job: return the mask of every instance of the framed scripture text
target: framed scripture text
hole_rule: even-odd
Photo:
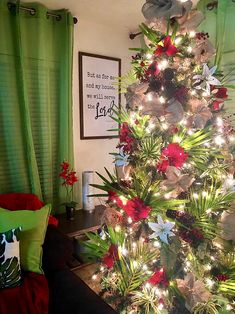
[[[117,78],[121,76],[121,59],[110,57],[87,53],[83,52],[79,52],[79,72],[80,106],[80,135],[81,139],[111,138],[118,136],[118,123],[112,119],[113,109],[118,107],[120,103],[120,95],[117,82],[118,82]],[[113,129],[117,131],[109,131]]]

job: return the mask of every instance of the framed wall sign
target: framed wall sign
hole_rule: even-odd
[[[118,129],[118,123],[111,118],[113,113],[113,108],[120,105],[120,94],[117,85],[112,84],[117,81],[117,77],[121,75],[121,59],[87,53],[79,52],[79,77],[80,111],[80,138],[83,139],[109,138],[118,137],[118,132],[108,131],[109,129]]]

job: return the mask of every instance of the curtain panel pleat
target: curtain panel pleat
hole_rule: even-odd
[[[36,13],[32,15],[28,12],[20,10],[20,2],[15,0],[16,7],[10,11],[7,6],[8,1],[2,0],[0,4],[0,193],[17,192],[25,192],[34,193],[47,202],[51,202],[56,206],[64,201],[64,192],[60,185],[58,174],[60,162],[67,158],[73,165],[72,114],[72,63],[73,41],[73,19],[70,13],[65,10],[52,11],[62,17],[59,21],[53,17],[46,17],[47,8],[40,4],[28,3],[23,5],[35,9]]]
[[[210,33],[210,39],[217,51],[215,58],[211,62],[212,64],[215,63],[220,71],[223,71],[223,73],[226,77],[226,84],[235,86],[235,42],[234,38],[235,34],[235,2],[232,0],[217,0],[217,6],[212,10],[208,10],[207,5],[214,1],[208,0],[201,0],[198,5],[198,9],[199,9],[204,13],[205,17],[204,21],[200,26],[200,30]],[[234,120],[235,107],[234,103],[235,99],[235,89],[229,86],[229,100],[225,102],[225,107],[226,111],[229,115],[230,119],[235,127],[235,118]]]

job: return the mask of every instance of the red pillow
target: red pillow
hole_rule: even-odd
[[[21,210],[37,210],[41,209],[44,205],[44,204],[36,195],[28,193],[10,193],[6,194],[0,194],[0,207],[10,210],[14,211]],[[58,220],[50,214],[48,224],[58,226]]]
[[[11,210],[37,210],[44,206],[44,203],[40,201],[38,197],[37,196],[33,194],[21,193],[11,193],[7,194],[0,194],[0,207]]]

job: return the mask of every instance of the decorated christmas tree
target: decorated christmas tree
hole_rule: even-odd
[[[113,118],[120,123],[119,153],[115,154],[116,170],[113,174],[106,170],[107,176],[99,175],[104,184],[94,186],[104,191],[100,195],[108,197],[103,220],[103,226],[100,234],[88,233],[89,241],[85,244],[89,257],[101,263],[92,278],[101,281],[103,297],[115,307],[118,313],[199,313],[204,314],[235,313],[235,252],[234,248],[235,234],[235,192],[233,149],[234,135],[230,120],[224,109],[224,104],[228,97],[229,75],[218,68],[216,50],[212,44],[208,33],[196,30],[204,17],[193,5],[190,0],[147,0],[142,10],[147,23],[140,25],[145,41],[144,47],[134,49],[136,54],[132,58],[132,70],[121,81],[121,88],[125,93],[127,106],[123,108],[114,110]]]

